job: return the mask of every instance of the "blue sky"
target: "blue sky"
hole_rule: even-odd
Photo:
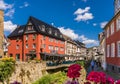
[[[0,9],[4,9],[5,11],[5,18],[4,25],[5,23],[4,31],[6,36],[10,34],[16,27],[17,25],[21,25],[26,24],[27,20],[28,20],[29,16],[33,16],[49,24],[51,24],[60,29],[61,31],[62,32],[67,35],[74,39],[77,39],[81,41],[86,44],[87,47],[90,47],[95,46],[99,44],[98,39],[98,35],[101,31],[102,33],[102,27],[113,17],[114,13],[114,0],[4,0],[0,0]]]

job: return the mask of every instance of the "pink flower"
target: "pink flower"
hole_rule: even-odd
[[[120,84],[120,80],[117,80],[116,84]]]
[[[100,82],[103,84],[107,83],[106,82],[106,74],[102,72],[98,72],[92,71],[92,73],[91,71],[87,77],[87,80],[89,80],[97,83]]]
[[[108,77],[107,80],[108,83],[110,84],[114,84],[114,79],[112,77]]]
[[[81,69],[82,69],[80,65],[76,64],[72,64],[74,65],[69,66],[67,74],[67,76],[71,78],[75,78],[80,76],[80,73],[79,73]]]

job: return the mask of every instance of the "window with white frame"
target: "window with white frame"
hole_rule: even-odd
[[[16,49],[19,49],[19,45],[16,45]]]
[[[120,28],[120,18],[118,18],[116,23],[117,25],[117,30],[119,30]]]
[[[26,48],[28,48],[28,44],[26,44]]]
[[[55,51],[58,51],[58,46],[56,46],[55,49]]]
[[[109,27],[107,30],[107,37],[109,37]]]
[[[117,47],[118,57],[120,57],[120,41],[117,42]]]
[[[115,55],[115,43],[112,43],[111,46],[111,57],[114,57]]]
[[[36,45],[37,44],[33,43],[33,48],[36,48]]]
[[[49,45],[49,50],[53,50],[53,46]]]
[[[28,40],[28,35],[26,35],[26,40]]]
[[[53,42],[53,38],[49,38],[49,41],[52,42]]]
[[[110,45],[107,45],[107,57],[109,57],[110,53]]]
[[[63,49],[61,46],[60,51],[64,51],[64,47]]]
[[[114,32],[114,22],[113,22],[110,27],[111,27],[111,36]]]

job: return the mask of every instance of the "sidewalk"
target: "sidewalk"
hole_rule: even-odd
[[[106,73],[106,75],[111,77],[115,79],[116,80],[120,79],[120,75],[117,73],[112,72],[104,71],[102,68],[98,67],[95,66],[94,71],[101,71],[105,73]],[[91,71],[92,71],[92,70],[91,69]]]

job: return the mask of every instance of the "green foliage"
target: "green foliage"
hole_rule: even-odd
[[[9,80],[10,75],[11,76],[15,69],[15,61],[11,58],[2,58],[0,61],[0,81],[2,82],[7,81],[8,83]]]
[[[81,61],[77,61],[76,64],[78,64],[84,67],[85,65],[85,61],[83,60],[79,60]]]
[[[67,78],[65,73],[64,72],[61,72],[53,74],[49,74],[45,76],[44,76],[40,79],[38,80],[34,83],[32,84],[55,84],[53,83],[59,84],[63,84],[63,83],[66,79]]]

